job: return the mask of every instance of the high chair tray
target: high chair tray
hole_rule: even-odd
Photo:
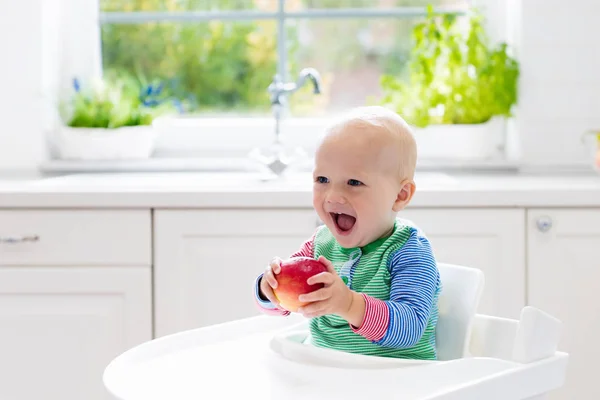
[[[334,357],[322,357],[318,349],[307,358],[299,359],[304,345],[294,339],[303,326],[304,319],[300,316],[293,315],[286,317],[260,316],[188,331],[156,339],[133,348],[113,360],[107,367],[103,376],[105,387],[119,400],[248,399],[308,399],[312,400],[357,398],[364,395],[373,398],[406,399],[526,399],[553,389],[561,384],[567,355],[559,353],[549,358],[526,364],[494,358],[477,357],[435,362],[403,362],[399,360],[367,360],[368,356],[338,354]]]

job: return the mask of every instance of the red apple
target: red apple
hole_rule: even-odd
[[[280,304],[280,306],[289,311],[296,312],[298,308],[306,304],[298,300],[298,295],[309,293],[323,287],[322,283],[309,285],[307,282],[308,278],[322,272],[327,272],[326,266],[317,260],[305,257],[295,257],[281,261],[281,270],[279,274],[275,275],[277,282],[277,288],[273,291]]]

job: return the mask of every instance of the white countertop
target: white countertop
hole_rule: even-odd
[[[271,181],[262,181],[260,175],[253,173],[136,173],[74,174],[55,177],[0,175],[0,208],[215,208],[311,208],[311,174],[302,173]],[[516,174],[479,174],[465,175],[424,172],[416,176],[417,191],[410,207],[600,207],[600,175],[589,174],[549,176]]]

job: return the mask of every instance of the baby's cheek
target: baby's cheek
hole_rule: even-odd
[[[365,202],[363,208],[364,212],[368,215],[370,220],[380,220],[383,213],[385,209],[385,207],[382,203],[381,199],[372,198]]]
[[[323,202],[322,201],[322,197],[320,193],[313,191],[313,206],[316,210],[320,210],[322,206]]]

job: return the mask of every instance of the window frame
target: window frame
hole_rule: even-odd
[[[100,28],[103,24],[137,24],[151,22],[184,22],[193,23],[215,21],[242,21],[275,20],[277,28],[277,74],[286,81],[287,64],[286,33],[285,27],[287,19],[306,19],[393,18],[423,17],[427,15],[426,7],[395,7],[382,9],[372,8],[348,8],[312,9],[300,11],[286,11],[285,0],[277,0],[277,10],[273,12],[268,12],[252,10],[196,11],[172,12],[150,12],[146,11],[126,12],[99,12],[99,19]],[[451,14],[462,15],[466,14],[465,9],[453,7],[435,7],[434,11],[439,14]]]
[[[156,124],[159,136],[154,157],[176,158],[183,157],[224,158],[246,157],[253,148],[270,144],[274,139],[274,118],[264,117],[245,117],[241,115],[239,117],[209,118],[197,117],[167,118],[159,119]],[[103,24],[138,24],[150,22],[175,22],[190,23],[205,22],[214,20],[231,21],[275,20],[277,27],[277,74],[286,81],[290,80],[287,75],[286,23],[287,19],[331,19],[364,18],[401,18],[426,16],[426,7],[402,7],[381,9],[371,8],[314,9],[298,11],[286,11],[285,0],[277,0],[278,10],[271,12],[252,10],[165,12],[100,12],[98,7],[97,22],[99,32]],[[283,118],[282,123],[282,139],[289,145],[302,147],[310,155],[330,118]],[[479,6],[486,18],[492,26],[491,39],[507,41],[511,44],[511,32],[508,31],[510,2],[501,5],[495,4],[494,0],[471,0],[469,6]],[[419,160],[423,164],[437,166],[453,164],[463,166],[501,166],[511,163],[510,158],[504,154],[495,160],[473,162],[462,160]],[[434,7],[436,13],[451,13],[463,15],[468,12],[464,8],[448,7]]]

